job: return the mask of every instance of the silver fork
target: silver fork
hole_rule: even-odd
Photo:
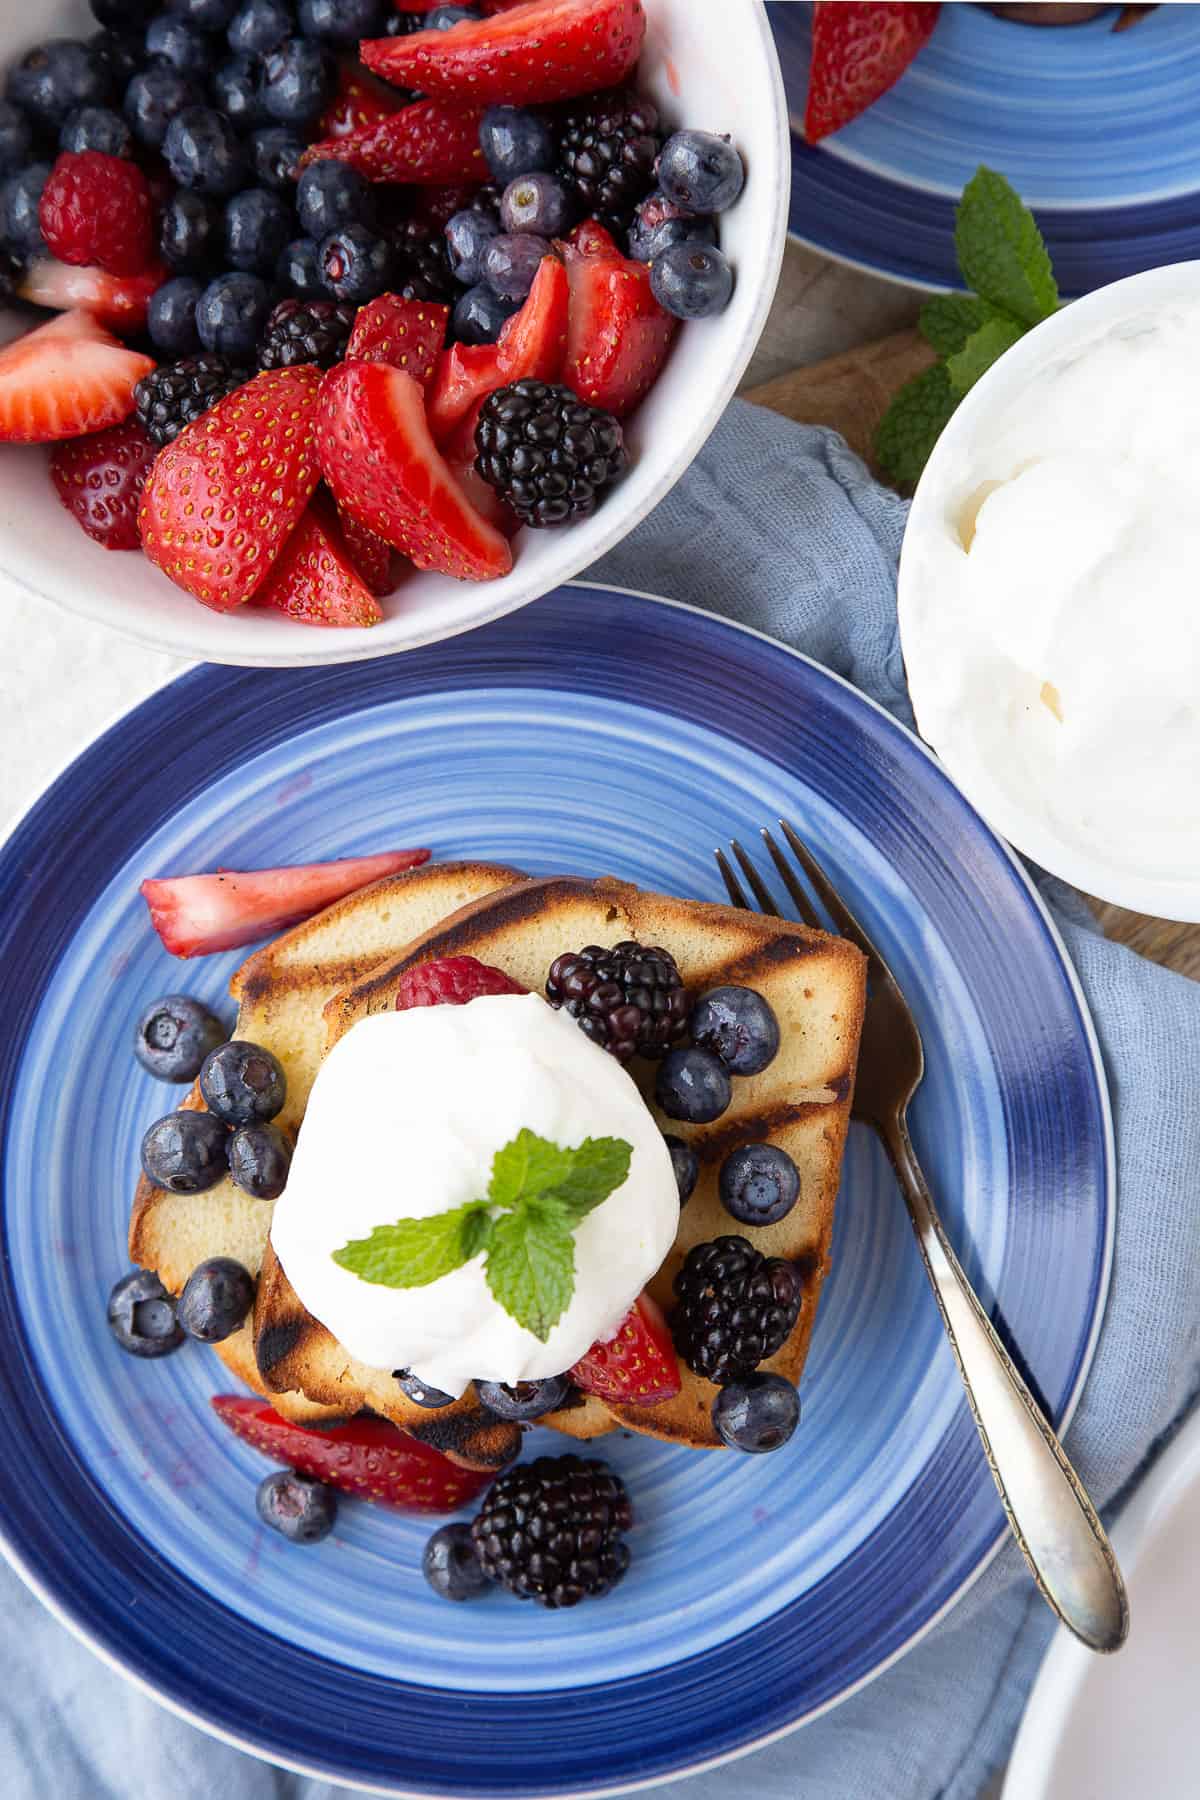
[[[791,826],[782,819],[778,825],[797,867],[793,865],[770,831],[762,829],[762,840],[802,922],[826,930],[801,876],[808,882],[838,931],[861,949],[868,961],[868,992],[854,1102],[854,1116],[877,1131],[892,1161],[987,1459],[1011,1528],[1044,1599],[1062,1622],[1090,1649],[1107,1652],[1119,1649],[1128,1634],[1129,1610],[1123,1579],[1101,1521],[1056,1436],[1015,1367],[960,1266],[933,1201],[908,1135],[906,1109],[924,1073],[923,1049],[916,1023],[887,964]],[[774,898],[746,851],[735,839],[730,849],[761,911],[780,917]],[[736,873],[720,849],[716,860],[733,904],[752,910]]]

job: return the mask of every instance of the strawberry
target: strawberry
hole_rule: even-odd
[[[318,160],[339,160],[351,163],[368,181],[439,185],[469,181],[485,182],[489,173],[479,145],[479,129],[485,109],[481,106],[425,98],[404,107],[381,120],[342,137],[332,137],[310,145],[300,160],[301,169]]]
[[[317,1431],[285,1422],[264,1399],[247,1395],[213,1395],[214,1412],[239,1438],[272,1459],[356,1497],[408,1513],[439,1514],[456,1511],[473,1501],[492,1478],[490,1472],[465,1469],[381,1418],[358,1417],[343,1425]]]
[[[809,84],[803,127],[805,139],[811,144],[839,129],[865,110],[896,82],[933,31],[940,9],[939,4],[864,4],[857,0],[816,0],[813,15]]]
[[[144,880],[139,889],[149,908],[152,924],[169,953],[184,958],[237,948],[270,936],[315,914],[336,901],[384,877],[419,866],[429,860],[429,849],[416,849],[255,871],[231,871]]]
[[[372,595],[379,596],[391,593],[396,585],[392,575],[393,552],[391,546],[368,528],[361,525],[347,514],[339,512],[337,516],[346,551],[350,561],[363,583]]]
[[[368,627],[378,623],[382,616],[376,600],[360,578],[339,531],[332,506],[322,508],[319,495],[313,499],[255,596],[255,603],[272,607],[303,623],[335,627]]]
[[[658,305],[651,290],[648,266],[609,254],[586,254],[568,247],[566,268],[570,291],[566,352],[561,379],[583,400],[620,418],[631,412],[653,384],[680,322]],[[600,228],[592,228],[592,242]]]
[[[509,573],[513,561],[506,541],[473,508],[458,487],[429,434],[421,386],[408,374],[381,363],[344,362],[323,378],[318,415],[318,438],[324,476],[341,508],[409,557],[417,566],[465,579],[489,579]]]
[[[340,139],[374,125],[395,113],[401,104],[396,95],[374,80],[354,63],[342,64],[334,99],[321,117],[315,129],[315,135],[324,139]]]
[[[453,477],[475,510],[505,538],[511,540],[520,528],[520,522],[512,510],[479,472],[475,465],[475,446],[472,438],[469,448],[461,458],[450,450],[446,452],[447,463]]]
[[[641,0],[527,0],[497,16],[459,25],[449,32],[427,30],[403,37],[365,40],[359,46],[363,63],[386,80],[432,95],[514,105],[550,102],[617,85],[635,68],[647,24]]]
[[[0,442],[51,442],[78,437],[122,422],[133,412],[135,384],[155,366],[152,359],[126,348],[85,312],[67,312],[0,348]]]
[[[129,335],[140,332],[145,325],[150,297],[168,277],[168,270],[157,264],[141,275],[118,278],[97,267],[71,267],[47,256],[32,261],[21,278],[17,290],[19,297],[33,304],[61,311],[77,308],[87,310],[112,330]]]
[[[383,362],[406,371],[423,386],[427,385],[445,340],[450,311],[447,305],[403,298],[396,294],[384,294],[358,310],[346,352],[347,359]]]
[[[529,991],[501,970],[469,955],[436,958],[406,970],[399,979],[394,1005],[400,1011],[442,1005],[464,1005],[481,996],[525,994]]]
[[[671,1334],[661,1311],[648,1294],[643,1292],[612,1339],[594,1344],[570,1372],[571,1379],[580,1390],[616,1404],[651,1405],[670,1398],[679,1392],[682,1383]]]
[[[135,418],[104,431],[58,444],[51,455],[51,476],[60,499],[88,535],[108,550],[139,550],[137,510],[144,481],[157,451]]]
[[[483,400],[497,388],[524,377],[555,381],[562,367],[568,326],[568,278],[562,262],[555,256],[543,257],[529,294],[518,312],[505,321],[496,344],[473,346],[457,343],[441,354],[427,400],[430,428],[438,444],[443,446],[464,420],[470,422],[464,440],[473,447],[474,419]]]
[[[84,266],[95,264],[113,275],[130,276],[144,272],[154,260],[154,221],[150,188],[140,167],[126,159],[92,151],[60,153],[42,190],[38,211],[41,232],[51,252],[65,264]]]
[[[622,252],[607,228],[594,218],[587,218],[574,227],[561,247],[565,258],[570,261],[572,256],[590,258],[598,257],[621,260]]]
[[[320,370],[311,364],[263,372],[231,392],[160,451],[145,487],[139,521],[144,550],[168,577],[215,611],[226,612],[245,602],[266,578],[278,553],[306,508],[320,477],[313,436]]]

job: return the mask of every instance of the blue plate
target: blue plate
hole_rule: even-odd
[[[547,871],[608,872],[683,895],[722,898],[712,847],[784,814],[796,820],[890,959],[918,1015],[930,1069],[915,1106],[914,1134],[957,1241],[1056,1420],[1068,1413],[1086,1371],[1105,1296],[1112,1220],[1110,1130],[1098,1054],[1071,968],[1022,872],[913,737],[844,683],[780,646],[710,616],[618,591],[567,589],[467,637],[377,662],[290,672],[199,667],[161,690],[93,744],[32,809],[0,856],[0,965],[5,972],[0,1078],[4,1253],[0,1265],[0,1534],[25,1579],[89,1642],[197,1722],[275,1761],[397,1793],[462,1797],[582,1794],[671,1776],[744,1750],[830,1706],[908,1647],[979,1572],[1002,1536],[1002,1517],[898,1197],[872,1139],[852,1132],[829,1280],[804,1381],[804,1424],[789,1448],[766,1459],[694,1453],[635,1438],[604,1442],[635,1496],[634,1569],[612,1598],[554,1615],[498,1595],[470,1608],[438,1602],[418,1574],[426,1525],[349,1503],[326,1544],[299,1553],[256,1526],[252,1490],[264,1464],[219,1426],[206,1401],[229,1378],[198,1346],[157,1365],[125,1358],[107,1337],[103,1298],[119,1270],[140,1132],[172,1097],[134,1067],[127,1043],[141,1004],[180,985],[219,1003],[236,954],[181,967],[161,952],[136,889],[146,873],[307,860],[409,842]]]
[[[836,258],[915,285],[936,288],[962,287],[953,250],[954,209],[962,188],[981,162],[1003,173],[1036,213],[1064,296],[1072,297],[1141,270],[1200,253],[1200,120],[1194,76],[1200,54],[1200,6],[1161,5],[1131,28],[1115,34],[1116,7],[1089,23],[1060,28],[1032,27],[997,18],[975,4],[944,4],[932,36],[897,83],[860,117],[813,148],[799,136],[807,92],[810,42],[810,7],[769,4],[794,126],[790,224],[793,235]]]

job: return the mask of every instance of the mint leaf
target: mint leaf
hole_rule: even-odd
[[[945,363],[938,363],[905,384],[895,396],[877,431],[875,445],[878,461],[900,487],[914,487],[938,437],[957,406],[960,396],[955,392]]]
[[[498,1303],[522,1326],[544,1343],[568,1306],[574,1290],[574,1239],[570,1228],[556,1213],[556,1209],[535,1202],[494,1222],[486,1268],[488,1286]]]
[[[1056,311],[1060,301],[1051,263],[1034,217],[1004,177],[982,165],[965,188],[956,213],[955,243],[959,266],[965,282],[983,299],[1030,326]]]
[[[570,1170],[547,1195],[562,1211],[571,1225],[577,1224],[626,1181],[629,1172],[632,1150],[628,1142],[614,1138],[587,1139],[570,1154],[573,1162]]]
[[[456,1270],[486,1247],[494,1229],[483,1203],[473,1203],[422,1219],[402,1218],[394,1223],[375,1227],[367,1238],[352,1240],[332,1255],[337,1264],[371,1284],[401,1289],[425,1286]]]
[[[561,1148],[526,1128],[495,1153],[487,1199],[494,1205],[510,1210],[523,1199],[536,1197],[570,1177],[576,1152]]]
[[[951,293],[933,296],[922,308],[918,322],[921,333],[939,355],[948,356],[962,349],[971,335],[990,318],[1005,317],[997,309],[974,294]]]
[[[946,367],[951,385],[957,395],[963,396],[992,364],[1024,334],[1025,328],[1015,320],[994,315],[972,333],[961,349],[947,358]]]

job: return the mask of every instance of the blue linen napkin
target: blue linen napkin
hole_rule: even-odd
[[[1200,1117],[1195,1084],[1200,1058],[1200,987],[1101,937],[1084,903],[1058,883],[1041,882],[1087,993],[1105,1058],[1116,1119],[1119,1195],[1112,1290],[1096,1357],[1066,1445],[1106,1518],[1192,1395],[1200,1372]],[[895,571],[906,506],[876,484],[838,436],[735,403],[687,477],[646,522],[591,572],[600,580],[692,601],[786,641],[845,676],[911,725],[896,626]],[[1005,1757],[1052,1624],[1012,1545],[934,1633],[885,1675],[829,1715],[747,1760],[655,1791],[663,1800],[725,1800],[750,1791],[760,1800],[972,1800]],[[9,1800],[135,1800],[158,1794],[188,1800],[349,1800],[349,1790],[274,1770],[206,1737],[160,1708],[80,1647],[0,1564],[0,1789]]]

